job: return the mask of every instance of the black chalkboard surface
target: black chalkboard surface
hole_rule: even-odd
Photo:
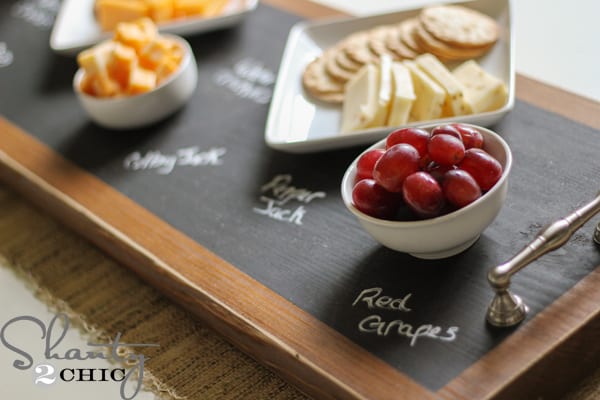
[[[0,68],[0,112],[66,158],[95,175],[260,282],[429,389],[438,390],[510,335],[513,331],[491,329],[484,321],[485,310],[493,294],[485,281],[488,269],[507,259],[531,240],[540,228],[591,199],[600,186],[600,165],[595,161],[600,150],[599,132],[518,100],[515,109],[493,128],[509,142],[515,158],[507,202],[497,219],[468,251],[445,260],[425,261],[381,247],[366,234],[340,201],[339,188],[345,168],[363,148],[291,156],[269,149],[264,143],[263,136],[273,82],[290,27],[300,19],[262,4],[237,27],[189,38],[198,61],[199,87],[189,104],[175,115],[150,128],[125,132],[107,131],[91,123],[77,103],[70,84],[77,65],[74,60],[53,54],[48,47],[48,28],[36,26],[11,12],[14,1],[0,4],[0,44],[13,55],[10,64]],[[514,291],[525,294],[533,317],[600,264],[600,252],[591,239],[589,224],[567,245],[527,268],[514,279]],[[439,327],[437,337],[409,338],[409,333],[428,325]],[[375,307],[375,299],[383,296],[398,299],[394,310]],[[293,196],[297,189],[310,196]]]

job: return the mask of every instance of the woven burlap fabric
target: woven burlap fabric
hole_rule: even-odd
[[[109,340],[122,332],[121,343],[158,343],[161,347],[144,349],[144,355],[150,358],[145,365],[145,386],[166,399],[307,399],[304,395],[225,341],[217,334],[204,326],[192,316],[141,281],[131,272],[108,257],[90,244],[23,200],[5,187],[0,186],[0,265],[14,269],[53,310],[67,313],[74,324],[96,339]],[[600,400],[600,368],[576,387],[565,399],[570,400]]]
[[[305,399],[300,392],[226,342],[213,331],[205,327],[187,312],[138,279],[134,274],[105,255],[93,246],[39,211],[9,190],[0,185],[0,264],[13,269],[24,278],[42,299],[56,311],[66,312],[73,323],[95,338],[109,342],[120,331],[122,343],[158,343],[160,347],[143,349],[143,354],[147,359],[144,375],[146,386],[163,398],[210,399]]]

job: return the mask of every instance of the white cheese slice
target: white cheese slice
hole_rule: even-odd
[[[391,67],[392,85],[393,88],[389,114],[386,126],[399,126],[407,123],[412,106],[415,100],[415,94],[411,75],[409,69],[401,63],[397,62],[393,62]]]
[[[440,118],[442,115],[442,110],[446,96],[445,90],[420,69],[414,61],[406,60],[402,62],[410,71],[416,98],[411,109],[410,118],[413,121],[422,121]]]
[[[342,113],[341,133],[345,133],[365,129],[372,126],[378,117],[379,80],[379,71],[378,67],[372,64],[367,64],[361,68],[355,76],[346,83]]]
[[[470,104],[474,113],[478,113],[496,110],[502,107],[507,102],[508,96],[508,91],[506,85],[498,78],[488,73],[473,60],[469,60],[458,66],[452,73],[465,87],[465,97]]]
[[[458,116],[472,113],[471,105],[466,100],[464,94],[465,89],[463,84],[454,76],[438,58],[431,54],[426,53],[417,57],[415,60],[418,65],[423,71],[446,91],[446,96],[442,114],[443,117],[450,116]]]
[[[377,110],[372,122],[368,127],[378,127],[385,126],[389,115],[392,96],[392,60],[391,55],[383,54],[380,59],[378,76],[379,80],[377,104]]]

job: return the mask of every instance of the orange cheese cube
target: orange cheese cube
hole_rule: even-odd
[[[172,57],[166,57],[156,69],[157,77],[157,84],[160,84],[163,80],[167,78],[176,71],[179,67],[180,61]]]
[[[107,65],[109,57],[116,45],[114,42],[107,41],[80,53],[76,59],[80,67],[83,68],[87,76],[93,77],[93,82],[88,85],[88,91],[93,91],[96,96],[104,97],[113,96],[119,93],[120,89],[119,84],[112,79],[108,74]]]
[[[211,0],[174,0],[174,16],[179,18],[184,17],[198,15],[203,15]]]
[[[96,96],[94,85],[94,81],[95,79],[94,75],[89,75],[91,74],[84,73],[84,74],[80,83],[80,89],[82,92],[92,96]]]
[[[130,76],[132,71],[137,65],[137,57],[134,49],[118,42],[110,54],[107,64],[107,70],[109,77],[118,83],[122,89],[127,89]]]
[[[209,2],[209,3],[206,7],[203,15],[207,17],[211,17],[216,16],[222,13],[225,7],[229,2],[229,0],[213,0]]]
[[[138,94],[144,93],[150,91],[156,87],[157,77],[155,72],[145,69],[137,67],[133,70],[129,82],[128,93],[133,95]]]
[[[79,66],[85,70],[89,74],[96,74],[106,70],[106,63],[109,55],[115,47],[115,43],[107,41],[85,50],[78,54],[77,59]]]
[[[156,26],[149,18],[142,18],[135,21],[122,23],[118,24],[116,28],[114,40],[129,46],[133,47],[136,51],[140,51],[143,47],[153,40],[158,34]]]
[[[129,21],[148,16],[149,14],[149,8],[144,0],[97,0],[95,8],[96,10],[96,15],[102,29],[102,30],[109,31],[113,30],[119,22]]]
[[[95,95],[99,97],[111,97],[116,96],[122,93],[119,84],[115,81],[111,79],[105,74],[96,75],[92,85]]]
[[[162,63],[164,59],[173,55],[179,47],[176,42],[168,38],[159,37],[148,43],[139,53],[139,60],[142,67],[150,69],[155,69]]]
[[[158,23],[170,20],[174,17],[174,7],[173,0],[145,0],[149,8],[149,15],[152,20]]]

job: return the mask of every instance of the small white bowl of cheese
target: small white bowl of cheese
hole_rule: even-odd
[[[145,25],[141,30],[129,23],[130,33],[126,24],[121,35],[128,34],[128,42],[124,44],[119,42],[119,29],[115,34],[115,39],[101,43],[79,54],[78,59],[80,66],[74,77],[73,86],[81,105],[93,121],[106,128],[121,130],[138,128],[152,124],[165,118],[179,109],[191,98],[197,87],[197,66],[193,52],[188,42],[179,36],[163,34],[159,36],[152,25]],[[145,42],[140,36],[141,31],[144,35],[148,29],[154,39]],[[167,50],[177,54],[171,59],[166,54]]]

